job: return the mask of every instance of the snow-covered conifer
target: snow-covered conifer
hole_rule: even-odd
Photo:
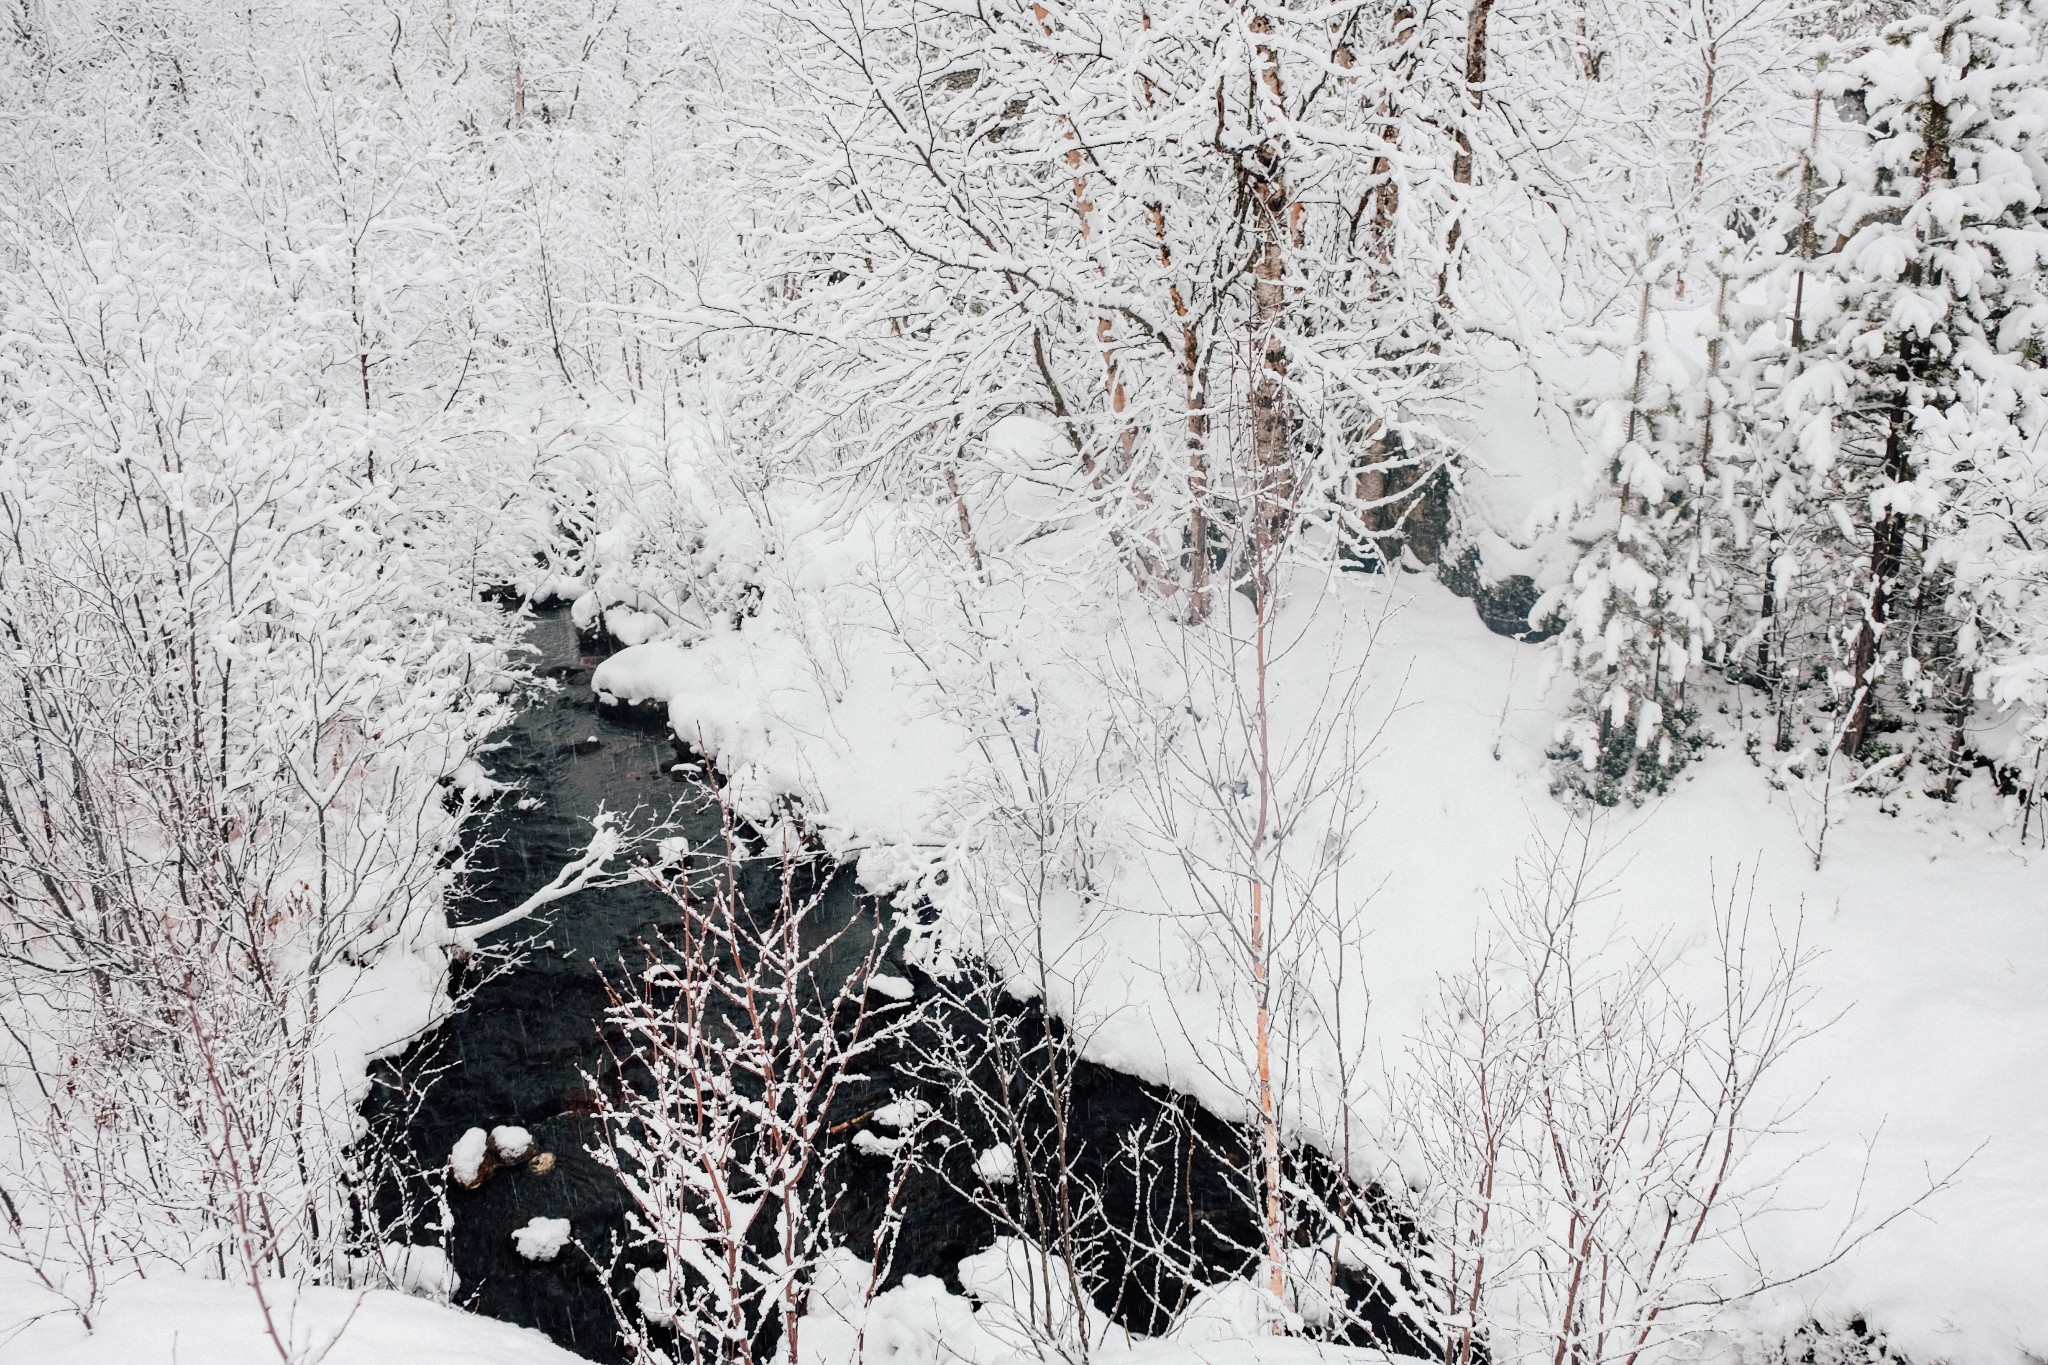
[[[2033,7],[2000,0],[1964,0],[1943,13],[1903,20],[1855,49],[1829,73],[1823,89],[1861,105],[1863,132],[1830,166],[1810,215],[1776,237],[1790,311],[1769,324],[1782,350],[1756,396],[1780,463],[1752,457],[1748,494],[1771,533],[1806,548],[1805,564],[1786,565],[1782,544],[1769,572],[1774,606],[1782,611],[1788,585],[1802,580],[1836,596],[1824,611],[1831,748],[1871,762],[1903,746],[1872,746],[1876,735],[1910,725],[1918,733],[1938,792],[1952,792],[1974,700],[1991,696],[2016,662],[2039,648],[2027,566],[2041,537],[2042,261],[2048,258],[2040,142],[2048,115]],[[2026,704],[2025,686],[2000,690],[1995,705]]]
[[[1659,299],[1679,277],[1679,261],[1660,235],[1651,237],[1641,255],[1633,335],[1597,337],[1595,351],[1605,351],[1620,390],[1588,399],[1590,438],[1604,460],[1604,485],[1574,536],[1583,548],[1570,582],[1536,609],[1556,611],[1564,623],[1558,637],[1564,664],[1580,678],[1572,710],[1560,733],[1568,780],[1604,805],[1662,787],[1700,743],[1683,691],[1713,638],[1713,620],[1702,599],[1707,568],[1705,506],[1716,416],[1708,403],[1709,383],[1670,342]]]

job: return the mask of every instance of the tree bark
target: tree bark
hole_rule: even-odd
[[[1181,330],[1181,350],[1179,361],[1184,391],[1184,414],[1190,507],[1186,533],[1188,545],[1188,605],[1185,616],[1191,624],[1200,624],[1208,615],[1210,587],[1207,444],[1207,362],[1201,345],[1200,330],[1179,284],[1169,273],[1168,296]],[[1150,205],[1161,268],[1170,272],[1173,264],[1163,203]]]
[[[1257,248],[1253,265],[1251,336],[1255,367],[1251,390],[1251,436],[1253,475],[1253,547],[1261,595],[1270,590],[1279,547],[1285,539],[1294,492],[1289,461],[1290,408],[1286,383],[1288,361],[1282,326],[1286,307],[1283,226],[1287,221],[1289,195],[1280,149],[1269,133],[1250,157],[1252,181],[1248,198]],[[1277,107],[1285,99],[1277,51],[1270,41],[1271,19],[1256,13],[1248,26],[1261,40],[1255,47],[1266,97]]]
[[[1488,25],[1494,0],[1473,0],[1468,16],[1468,31],[1465,72],[1468,99],[1472,110],[1476,113],[1483,105],[1483,86],[1487,76]],[[1457,135],[1458,150],[1454,158],[1453,179],[1457,184],[1470,185],[1472,177],[1472,154],[1469,134],[1461,128]]]
[[[1891,586],[1901,567],[1905,537],[1905,517],[1890,506],[1873,527],[1868,586],[1865,608],[1851,653],[1852,689],[1851,714],[1842,732],[1837,751],[1853,758],[1864,744],[1873,710],[1877,648],[1890,614]],[[1897,374],[1898,389],[1889,415],[1883,465],[1885,477],[1892,486],[1903,483],[1912,477],[1906,435],[1911,416],[1908,408],[1911,365],[1903,356]]]
[[[1892,586],[1903,565],[1907,517],[1891,503],[1873,527],[1868,594],[1851,655],[1852,709],[1841,734],[1838,751],[1853,758],[1864,745],[1873,709],[1878,645],[1890,615]],[[1895,488],[1913,478],[1910,443],[1912,389],[1920,373],[1918,349],[1909,337],[1901,337],[1895,378],[1896,389],[1887,419],[1882,471],[1888,488]],[[1930,86],[1922,136],[1920,193],[1923,198],[1935,183],[1954,177],[1949,151],[1952,127],[1949,110]],[[1926,282],[1926,267],[1917,261],[1906,270],[1906,283],[1914,288]]]

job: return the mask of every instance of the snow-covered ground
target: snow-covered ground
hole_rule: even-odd
[[[1187,849],[1228,842],[1227,821],[1205,820],[1187,791],[1229,765],[1229,722],[1246,681],[1214,643],[1248,624],[1185,630],[1143,594],[1086,592],[1063,565],[1059,525],[1039,521],[1029,431],[963,477],[987,576],[940,544],[953,509],[908,513],[791,491],[764,518],[706,498],[693,473],[685,497],[727,582],[742,562],[762,593],[743,629],[721,620],[686,649],[646,644],[607,661],[595,682],[621,700],[665,702],[677,733],[713,754],[760,816],[787,795],[874,889],[912,888],[938,905],[961,943],[1002,957],[1006,916],[1043,928],[1051,1003],[1081,1026],[1095,1059],[1192,1091],[1224,1114],[1243,1113],[1244,1065],[1235,990],[1206,960],[1216,929],[1191,909],[1207,891]],[[1950,807],[1907,793],[1881,799],[1795,779],[1778,786],[1741,743],[1759,718],[1716,713],[1722,737],[1665,797],[1578,828],[1600,858],[1598,914],[1632,942],[1668,938],[1680,984],[1709,988],[1712,912],[1732,894],[1819,950],[1809,1022],[1826,1025],[1792,1054],[1773,1101],[1803,1107],[1757,1151],[1758,1168],[1785,1173],[1774,1210],[1744,1230],[1748,1256],[1778,1274],[1820,1268],[1749,1302],[1728,1325],[1774,1332],[1862,1315],[1916,1360],[2011,1365],[2048,1348],[2048,879],[2041,850],[2021,848],[2012,812],[1980,777]],[[1341,767],[1360,801],[1355,826],[1324,797],[1302,800],[1297,858],[1324,858],[1341,843],[1341,877],[1310,896],[1357,937],[1347,984],[1317,979],[1306,997],[1372,1013],[1361,1053],[1376,1079],[1349,1100],[1367,1131],[1386,1130],[1383,1103],[1440,977],[1465,965],[1521,855],[1575,833],[1551,789],[1548,750],[1563,703],[1543,649],[1492,636],[1464,603],[1430,579],[1299,575],[1275,633],[1285,648],[1271,675],[1277,744],[1322,742],[1321,781]],[[1015,828],[1021,810],[1062,821],[1063,893],[1032,895]],[[1332,1109],[1312,1081],[1330,1068],[1309,1049],[1301,1063],[1293,1126],[1327,1135]],[[1854,1234],[1914,1201],[1961,1164],[1954,1184],[1840,1257]],[[1707,687],[1701,705],[1741,709],[1741,698]],[[609,573],[623,583],[632,546],[616,544]]]
[[[581,1360],[536,1332],[393,1291],[267,1284],[262,1300],[248,1287],[166,1271],[114,1285],[88,1331],[78,1318],[13,1267],[0,1262],[0,1357],[14,1365],[278,1365],[281,1360],[329,1365],[572,1365]]]
[[[1081,1316],[1055,1283],[1050,1294],[1034,1268],[1042,1263],[1015,1240],[1001,1238],[994,1247],[964,1259],[960,1272],[965,1294],[952,1294],[933,1277],[908,1276],[902,1284],[864,1303],[868,1265],[843,1254],[824,1263],[800,1331],[801,1365],[834,1365],[863,1358],[901,1365],[1011,1365],[1043,1357],[1044,1316],[1060,1319]],[[1127,1365],[1393,1365],[1402,1359],[1379,1352],[1267,1335],[1256,1296],[1245,1284],[1227,1284],[1196,1299],[1170,1333],[1153,1339],[1132,1338],[1113,1330],[1092,1304],[1083,1308],[1095,1346],[1089,1358]]]

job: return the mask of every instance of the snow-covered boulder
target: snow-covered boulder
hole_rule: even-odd
[[[515,1245],[520,1255],[529,1261],[546,1262],[554,1260],[571,1238],[571,1224],[569,1219],[536,1216],[512,1234]]]
[[[484,1128],[472,1127],[464,1133],[451,1150],[448,1165],[449,1172],[456,1182],[466,1188],[477,1188],[490,1174],[489,1136]]]
[[[535,1143],[529,1131],[522,1127],[505,1125],[492,1128],[489,1136],[491,1151],[501,1165],[518,1165],[528,1160],[535,1152]]]

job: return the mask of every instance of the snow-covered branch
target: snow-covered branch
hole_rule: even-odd
[[[581,852],[558,869],[555,876],[516,905],[482,922],[457,926],[451,931],[455,943],[464,951],[474,951],[482,938],[526,919],[544,907],[584,891],[620,885],[644,875],[641,869],[613,866],[613,860],[630,847],[631,841],[619,814],[601,809],[591,819],[593,833]]]

